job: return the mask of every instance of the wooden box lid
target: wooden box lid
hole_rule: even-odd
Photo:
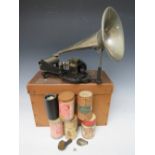
[[[59,93],[63,91],[73,91],[76,95],[79,91],[84,90],[89,90],[93,92],[95,94],[107,94],[112,93],[113,89],[113,85],[111,80],[110,79],[104,71],[102,71],[102,79],[103,83],[101,84],[91,83],[87,83],[75,84],[69,83],[65,81],[64,81],[56,76],[52,76],[46,79],[44,79],[41,73],[41,71],[39,71],[29,82],[27,86],[28,93],[32,94],[30,95],[40,94],[44,95],[50,93]],[[95,79],[96,77],[96,71],[92,70],[91,70],[87,72]]]

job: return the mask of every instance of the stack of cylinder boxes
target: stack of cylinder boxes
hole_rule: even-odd
[[[64,134],[67,139],[75,139],[77,135],[78,126],[79,122],[81,125],[81,132],[83,137],[87,139],[94,137],[95,133],[96,121],[96,117],[94,113],[92,113],[93,103],[93,94],[92,92],[87,90],[83,90],[78,93],[77,98],[76,98],[74,93],[70,91],[64,91],[57,95],[53,94],[48,94],[50,95],[45,96],[45,102],[47,114],[48,116],[49,124],[51,132],[51,136],[56,139],[62,137]]]

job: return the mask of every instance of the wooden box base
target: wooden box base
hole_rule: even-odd
[[[104,71],[103,73],[102,71],[102,79],[103,83],[99,85],[95,83],[79,84],[73,84],[65,82],[57,77],[53,76],[49,78],[45,79],[43,78],[40,71],[31,79],[27,86],[27,89],[30,96],[33,112],[35,120],[36,126],[46,126],[48,125],[48,121],[45,109],[44,100],[44,96],[50,93],[55,93],[57,94],[63,91],[67,90],[72,91],[77,95],[79,91],[84,90],[89,90],[93,92],[93,111],[96,115],[97,119],[97,125],[106,125],[107,123],[111,97],[113,90],[113,85],[111,81]],[[95,78],[96,76],[96,71],[89,71],[89,74],[91,74],[91,76]]]

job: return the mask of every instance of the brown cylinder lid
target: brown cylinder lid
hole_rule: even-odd
[[[92,92],[87,90],[82,90],[84,91],[80,91],[79,94],[80,97],[87,97],[85,98],[89,97],[92,97],[93,93]]]
[[[63,91],[65,92],[61,92],[59,95],[58,99],[61,101],[66,101],[64,102],[72,100],[74,97],[74,93],[71,91]]]

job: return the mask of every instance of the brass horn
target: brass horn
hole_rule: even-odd
[[[101,56],[100,57],[100,63],[98,68],[97,77],[97,82],[100,83],[101,81],[100,77],[102,65],[102,60],[103,50],[106,49],[107,53],[115,60],[120,60],[123,58],[124,54],[124,34],[122,24],[119,16],[115,10],[111,7],[107,7],[103,13],[101,24],[101,29],[96,33],[90,37],[79,42],[69,47],[58,51],[53,55],[50,57],[46,59],[44,59],[45,62],[50,63],[56,61],[61,54],[72,51],[84,49],[93,48],[100,51]]]

